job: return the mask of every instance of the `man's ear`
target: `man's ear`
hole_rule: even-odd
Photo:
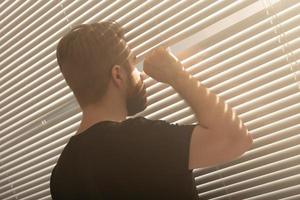
[[[118,65],[114,65],[111,70],[111,77],[112,81],[116,86],[116,87],[120,88],[124,86],[125,84],[125,79],[124,72],[123,72],[121,67]]]

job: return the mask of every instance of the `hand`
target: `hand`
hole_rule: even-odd
[[[178,72],[183,70],[183,66],[179,60],[176,57],[170,50],[171,49],[164,47],[166,46],[162,46],[158,48],[157,48],[146,54],[143,64],[143,69],[145,73],[157,81],[169,84],[174,80]]]

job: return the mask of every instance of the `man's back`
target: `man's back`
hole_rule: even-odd
[[[97,123],[90,127],[81,134],[72,136],[62,153],[51,175],[50,189],[53,199],[103,199],[107,200],[112,199],[153,199],[157,200],[162,199],[174,199],[181,200],[197,199],[197,194],[194,179],[192,172],[188,167],[189,159],[189,148],[192,131],[196,125],[176,125],[160,120],[150,120],[143,117],[136,117],[120,122],[104,121]]]

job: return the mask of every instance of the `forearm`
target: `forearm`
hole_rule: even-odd
[[[238,136],[244,136],[240,134],[248,135],[248,133],[246,128],[240,119],[229,105],[225,103],[225,101],[210,91],[204,86],[188,72],[184,70],[176,72],[177,74],[170,84],[179,94],[183,99],[185,99],[195,113],[195,114],[200,125],[207,128],[214,130],[221,133],[228,134],[235,137],[238,133]]]

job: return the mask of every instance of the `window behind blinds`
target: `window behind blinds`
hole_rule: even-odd
[[[117,20],[125,29],[125,36],[131,49],[137,55],[139,62],[138,67],[141,71],[144,54],[162,44],[168,45],[190,73],[213,92],[224,99],[237,113],[247,127],[254,140],[252,148],[237,160],[216,167],[195,169],[194,172],[200,199],[248,199],[271,200],[278,199],[293,200],[300,199],[300,82],[300,1],[296,0],[180,0],[86,1],[59,0],[51,1],[18,1],[2,0],[0,6],[1,21],[0,44],[0,145],[0,199],[50,199],[49,180],[51,172],[59,156],[70,137],[75,134],[81,120],[81,111],[71,91],[65,83],[56,61],[55,51],[58,40],[75,25],[111,19]],[[193,112],[183,99],[167,84],[157,82],[149,77],[145,81],[147,88],[149,107],[139,114],[151,119],[162,119],[174,123],[191,124],[197,122]]]

